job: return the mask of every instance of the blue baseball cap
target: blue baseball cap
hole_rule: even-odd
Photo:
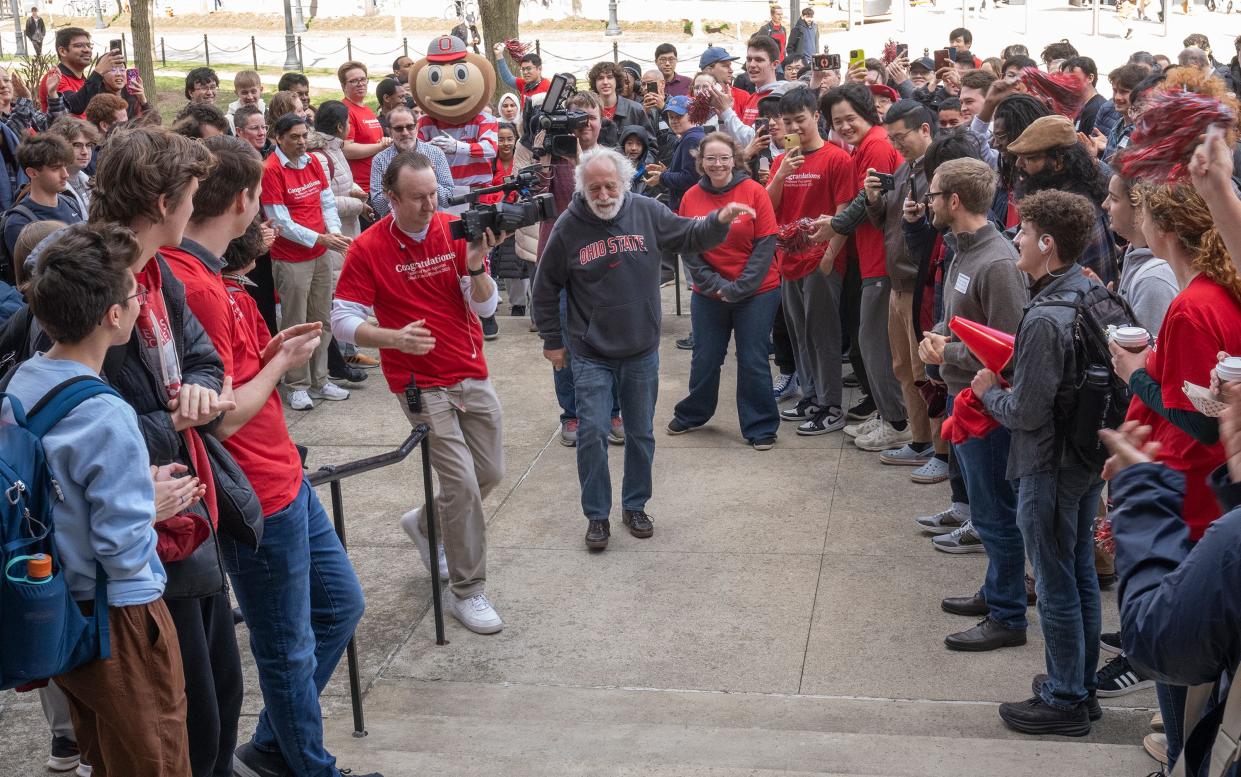
[[[716,63],[723,61],[737,61],[739,57],[730,56],[724,47],[712,46],[706,49],[699,59],[699,69],[703,70]]]
[[[688,113],[690,102],[688,97],[683,95],[678,95],[667,100],[664,110],[665,113],[673,113],[684,116]]]

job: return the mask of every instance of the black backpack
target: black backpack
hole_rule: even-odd
[[[1124,421],[1132,396],[1127,383],[1114,372],[1110,353],[1108,327],[1134,326],[1137,319],[1127,302],[1117,294],[1098,284],[1093,284],[1088,291],[1078,292],[1075,300],[1050,300],[1039,302],[1034,306],[1068,307],[1075,310],[1074,328],[1075,364],[1074,386],[1076,402],[1072,409],[1058,410],[1056,421],[1062,441],[1088,466],[1099,472],[1109,454],[1098,435],[1099,429],[1117,429]]]

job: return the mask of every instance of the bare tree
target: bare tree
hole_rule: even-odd
[[[478,0],[479,10],[485,49],[484,56],[492,59],[494,44],[518,37],[518,17],[520,0]],[[497,89],[501,91],[513,91],[502,83],[497,83]]]

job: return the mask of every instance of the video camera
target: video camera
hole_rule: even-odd
[[[568,76],[558,73],[552,79],[539,111],[534,120],[534,132],[541,130],[545,133],[542,145],[532,149],[533,156],[537,160],[548,154],[564,158],[573,157],[577,152],[577,139],[573,131],[586,126],[590,119],[589,115],[579,110],[570,111],[564,109],[564,104],[576,91]]]
[[[468,242],[477,242],[483,239],[485,231],[489,229],[497,235],[503,232],[513,232],[519,228],[557,217],[557,212],[552,194],[533,195],[532,190],[543,183],[543,168],[539,165],[531,165],[506,178],[502,184],[477,189],[450,199],[449,204],[454,205],[469,204],[470,208],[461,214],[460,219],[450,223],[450,234],[453,240],[464,239]],[[516,203],[501,202],[490,204],[478,204],[479,196],[499,192],[505,193],[516,192],[520,195]]]

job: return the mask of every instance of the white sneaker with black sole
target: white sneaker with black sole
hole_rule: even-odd
[[[431,568],[429,538],[422,532],[421,523],[422,507],[418,507],[404,514],[400,520],[400,524],[402,528],[415,544],[418,549],[420,557],[425,568],[431,574]],[[442,541],[438,543],[438,572],[442,581],[449,581],[449,572],[444,547]]]
[[[968,521],[959,528],[948,534],[932,537],[932,544],[936,550],[952,554],[984,553],[985,551],[980,538],[974,529],[972,522]]]
[[[1126,695],[1144,689],[1154,687],[1154,680],[1146,677],[1130,664],[1125,656],[1120,655],[1108,661],[1097,673],[1098,687],[1097,695],[1101,698],[1112,698]]]
[[[494,634],[502,630],[504,624],[485,595],[480,593],[462,599],[457,597],[450,588],[444,590],[442,598],[445,609],[450,611],[452,615],[468,629],[478,634]]]
[[[799,425],[796,430],[797,434],[803,436],[815,436],[840,430],[846,425],[843,411],[838,407],[830,407],[821,410],[810,419]]]
[[[965,503],[954,503],[948,509],[931,516],[916,517],[915,521],[921,529],[935,535],[941,535],[948,534],[964,526],[970,519],[970,506]]]

